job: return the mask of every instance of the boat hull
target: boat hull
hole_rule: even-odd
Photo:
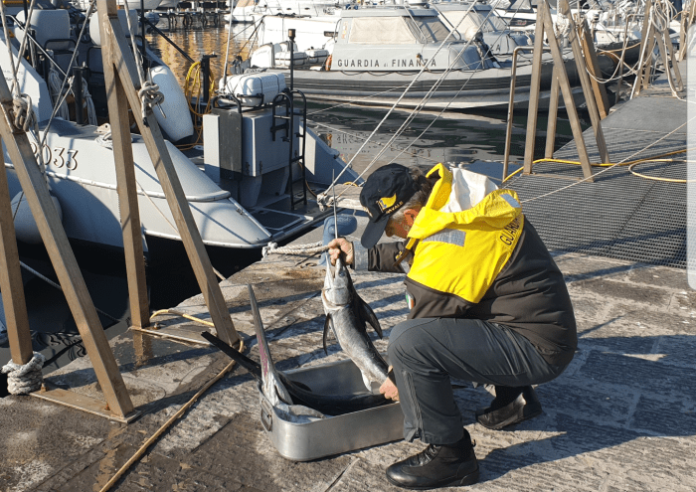
[[[443,78],[443,72],[426,72],[421,74],[404,95],[405,90],[417,75],[413,72],[391,72],[380,74],[367,72],[353,73],[337,71],[316,71],[294,70],[294,86],[302,91],[309,99],[334,102],[338,101],[367,105],[382,105],[412,108],[424,104],[424,109],[473,110],[502,110],[509,106],[511,68],[506,67],[474,71],[451,71],[428,97],[430,89]],[[515,99],[515,108],[528,106],[532,66],[528,64],[517,68]],[[541,104],[548,101],[554,64],[548,60],[542,64],[541,79]],[[574,60],[566,60],[566,68],[571,86],[578,87],[580,83]]]

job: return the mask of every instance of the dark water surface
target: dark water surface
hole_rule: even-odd
[[[377,167],[393,161],[408,165],[430,166],[440,162],[458,164],[476,172],[484,173],[499,181],[501,176],[507,116],[503,113],[482,114],[444,113],[421,112],[387,148],[388,144],[410,113],[403,111],[394,111],[364,147],[360,148],[387,113],[388,108],[362,107],[343,105],[337,106],[310,104],[308,110],[309,126],[334,148],[361,173],[370,166],[366,175]],[[41,350],[51,361],[45,368],[45,373],[86,354],[63,294],[38,278],[29,278],[25,289],[35,350]],[[76,245],[75,251],[96,307],[106,313],[100,315],[109,337],[122,333],[128,328],[128,298],[124,256],[121,251],[107,251],[90,245]],[[164,241],[153,241],[151,247],[155,254],[148,262],[147,273],[151,311],[174,306],[200,292],[182,244]],[[166,34],[196,60],[204,54],[219,54],[212,61],[213,73],[218,76],[222,73],[227,41],[227,30],[223,27],[186,31],[179,29]],[[245,252],[209,248],[212,264],[227,277],[261,257],[258,251]],[[183,85],[191,64],[158,36],[150,35],[149,39],[164,61],[170,65]],[[21,259],[54,280],[55,276],[43,247],[32,247],[20,244]],[[514,120],[512,159],[521,161],[525,136],[526,112],[519,111]],[[251,32],[247,26],[235,26],[233,34],[242,33],[232,39],[231,53],[246,55],[244,36]],[[559,120],[557,141],[557,148],[570,140],[570,129],[566,120]],[[0,365],[10,359],[9,347],[5,344],[0,347]],[[538,139],[537,149],[543,151],[543,139]],[[5,384],[0,379],[0,396],[5,391]],[[546,125],[540,114],[539,124],[541,131]]]

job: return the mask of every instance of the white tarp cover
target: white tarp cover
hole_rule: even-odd
[[[404,18],[400,17],[380,17],[358,18],[353,19],[351,31],[349,37],[349,44],[371,44],[375,45],[382,44],[386,45],[401,44],[413,44],[418,43],[405,21]]]

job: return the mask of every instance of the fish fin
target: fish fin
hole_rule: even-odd
[[[328,356],[327,341],[327,337],[330,327],[331,318],[331,314],[327,314],[326,319],[324,324],[323,337],[323,347],[326,355]]]
[[[383,335],[380,323],[376,315],[372,309],[364,300],[360,299],[360,304],[359,308],[361,317],[366,323],[370,324],[378,335],[381,340]]]

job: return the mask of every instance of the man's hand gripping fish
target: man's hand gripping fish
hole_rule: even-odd
[[[341,347],[362,372],[363,380],[367,388],[372,391],[374,384],[378,388],[387,378],[388,366],[373,344],[367,333],[366,324],[370,324],[382,339],[382,332],[379,322],[374,312],[366,302],[358,295],[351,278],[340,257],[336,262],[333,275],[328,261],[324,286],[322,293],[322,301],[326,316],[323,337],[323,348],[327,352],[327,336],[330,325]]]

